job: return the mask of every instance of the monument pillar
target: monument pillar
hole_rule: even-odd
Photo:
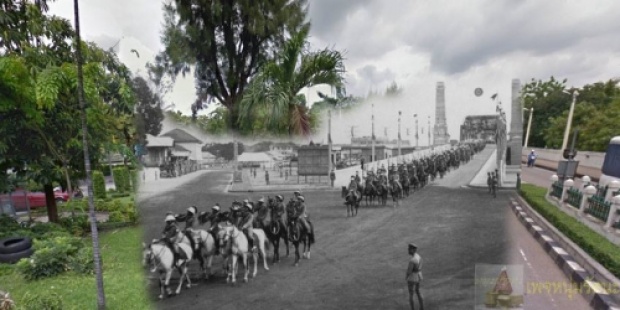
[[[521,97],[521,84],[519,79],[513,79],[512,84],[511,120],[510,125],[509,140],[507,144],[507,148],[510,148],[510,154],[506,154],[506,159],[507,163],[505,173],[505,186],[510,187],[516,187],[517,175],[521,173],[521,158],[523,141],[522,95]]]
[[[444,145],[449,143],[450,138],[448,132],[446,120],[445,107],[445,87],[443,82],[438,82],[436,89],[436,111],[435,115],[436,119],[433,131],[433,145]]]

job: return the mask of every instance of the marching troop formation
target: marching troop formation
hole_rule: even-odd
[[[248,263],[248,255],[252,255],[254,260],[253,278],[257,273],[258,252],[262,255],[265,270],[269,270],[266,260],[265,246],[267,241],[274,245],[273,263],[279,262],[279,243],[282,238],[286,244],[287,257],[289,253],[289,242],[293,243],[296,255],[295,266],[300,261],[299,244],[304,243],[303,257],[309,259],[311,246],[314,242],[314,228],[306,210],[305,199],[300,191],[296,191],[285,207],[284,198],[281,194],[274,197],[262,198],[255,202],[245,199],[242,203],[234,200],[229,210],[223,211],[219,203],[212,206],[210,211],[199,212],[196,206],[189,207],[185,214],[166,214],[162,238],[154,240],[150,245],[144,244],[144,264],[149,266],[152,272],[160,271],[160,298],[164,298],[166,294],[172,294],[169,285],[172,272],[176,269],[181,274],[180,281],[175,293],[179,294],[185,280],[189,289],[191,284],[187,271],[189,262],[197,259],[206,279],[212,274],[211,268],[213,257],[219,254],[224,258],[224,267],[228,272],[227,282],[236,283],[237,262],[240,257],[245,267],[244,282],[248,281],[249,268]],[[206,230],[198,227],[210,223]],[[186,224],[182,230],[178,225],[182,223]]]
[[[178,270],[181,276],[174,294],[179,294],[184,281],[188,289],[192,285],[188,273],[188,264],[194,260],[198,261],[206,280],[213,274],[211,269],[213,256],[221,255],[227,272],[227,282],[235,283],[240,258],[245,268],[244,281],[247,282],[249,273],[248,255],[252,255],[254,265],[252,277],[256,277],[259,252],[262,256],[265,270],[269,270],[266,259],[265,249],[269,241],[273,246],[273,263],[280,262],[279,248],[280,240],[284,240],[287,256],[289,255],[289,242],[295,246],[295,266],[300,262],[299,246],[303,243],[303,258],[309,259],[311,245],[315,242],[313,225],[306,208],[305,199],[300,191],[295,191],[287,203],[282,195],[258,199],[255,203],[246,198],[243,202],[234,201],[226,212],[217,202],[209,211],[200,212],[196,206],[190,206],[184,214],[167,213],[164,220],[165,224],[161,239],[155,239],[149,245],[143,244],[143,264],[150,267],[151,272],[159,272],[160,298],[171,294],[169,283],[173,271]],[[473,155],[484,149],[484,142],[462,144],[453,149],[419,159],[398,166],[392,165],[389,171],[382,167],[375,171],[369,170],[363,181],[358,172],[351,179],[351,183],[342,189],[342,195],[346,200],[347,214],[356,215],[361,200],[365,197],[371,204],[376,196],[385,206],[388,194],[392,195],[395,205],[401,199],[410,195],[411,190],[415,191],[421,189],[438,176],[441,178],[452,169],[458,168],[461,163],[467,163]],[[207,229],[200,228],[208,223]]]
[[[448,150],[441,153],[413,160],[409,163],[396,165],[392,164],[389,171],[383,166],[375,171],[371,170],[367,171],[367,175],[363,181],[358,172],[351,179],[349,186],[342,188],[342,195],[347,206],[347,215],[356,216],[361,200],[365,198],[366,204],[372,203],[376,197],[378,202],[386,206],[388,194],[392,196],[395,205],[399,204],[399,200],[410,195],[411,190],[416,191],[424,187],[430,182],[434,181],[437,176],[443,178],[450,170],[459,168],[460,164],[469,162],[474,154],[484,150],[485,142],[476,142],[458,145],[455,149]]]

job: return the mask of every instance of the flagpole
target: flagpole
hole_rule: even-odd
[[[332,170],[332,148],[331,129],[331,110],[332,109],[328,110],[328,171],[327,173],[329,178],[329,176]]]

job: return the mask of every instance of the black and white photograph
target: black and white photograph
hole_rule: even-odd
[[[620,309],[620,18],[620,1],[360,0],[126,0],[0,0],[0,310],[45,309],[225,309]]]

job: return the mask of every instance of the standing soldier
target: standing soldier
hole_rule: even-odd
[[[331,187],[334,187],[334,182],[336,177],[335,173],[335,169],[334,171],[333,167],[330,173]]]
[[[491,193],[492,189],[492,183],[493,179],[491,175],[491,172],[487,172],[487,184],[489,193]]]
[[[364,172],[365,168],[365,165],[364,167],[365,161],[364,157],[361,157],[361,168]]]
[[[421,269],[421,259],[420,255],[416,253],[417,251],[417,246],[413,243],[408,244],[408,251],[411,256],[408,267],[406,275],[406,280],[408,285],[409,297],[409,301],[411,309],[413,310],[415,309],[413,299],[414,292],[417,296],[417,298],[420,305],[420,309],[423,310],[424,309],[423,302],[423,297],[419,290],[420,288],[420,284],[423,279]]]
[[[355,180],[357,182],[358,186],[361,184],[361,179],[359,175],[359,171],[356,171]]]

